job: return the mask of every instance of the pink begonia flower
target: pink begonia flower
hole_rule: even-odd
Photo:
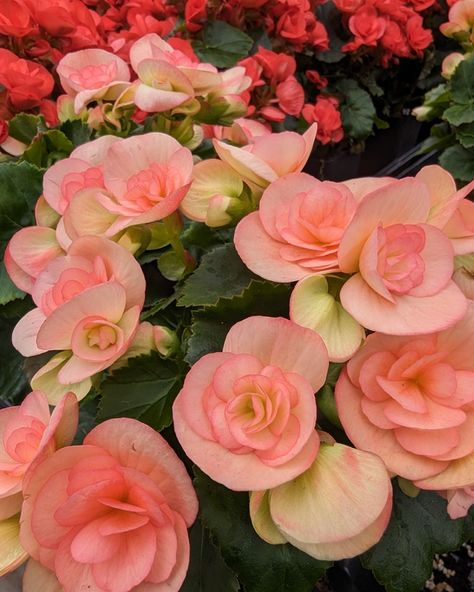
[[[408,178],[388,184],[365,195],[362,199],[352,220],[342,236],[338,253],[339,269],[345,273],[355,274],[342,286],[340,297],[342,305],[360,324],[369,329],[395,335],[413,335],[438,331],[451,326],[464,316],[467,306],[466,298],[452,280],[454,251],[450,241],[443,232],[430,223],[431,198],[428,186],[419,180]]]
[[[20,406],[8,407],[0,410],[0,521],[9,518],[20,511],[22,503],[22,488],[24,476],[28,468],[61,447],[69,445],[72,441],[76,433],[78,422],[78,406],[76,397],[71,393],[65,395],[54,411],[50,412],[45,394],[39,391],[32,391],[24,400]]]
[[[324,383],[328,367],[327,351],[319,335],[282,318],[258,317],[249,317],[233,326],[226,337],[222,353],[212,353],[204,356],[192,367],[172,408],[176,435],[188,457],[214,480],[233,490],[258,490],[270,488],[295,478],[309,467],[317,454],[320,440],[315,429],[316,405],[314,394]]]
[[[121,139],[107,135],[82,145],[75,149],[68,158],[59,161],[49,168],[46,172],[43,179],[43,190],[44,198],[51,208],[62,216],[73,198],[78,192],[87,188],[104,188],[103,171],[103,162],[110,147]]]
[[[422,168],[416,176],[417,180],[422,181],[428,189],[431,197],[431,207],[428,219],[429,224],[441,229],[451,241],[456,255],[461,255],[474,252],[474,204],[466,198],[474,189],[474,180],[462,188],[458,190],[454,179],[451,174],[438,165],[431,165]]]
[[[124,248],[107,239],[95,236],[86,236],[73,242],[67,253],[49,262],[37,279],[32,291],[33,302],[38,306],[22,317],[13,330],[12,339],[13,344],[24,357],[43,353],[37,344],[37,335],[46,318],[57,309],[90,288],[113,281],[117,282],[124,288],[126,296],[125,308],[129,309],[135,306],[143,307],[145,292],[145,280],[140,266],[133,256]]]
[[[283,544],[287,542],[318,560],[338,560],[359,555],[377,543],[388,525],[392,507],[392,489],[390,477],[382,461],[375,455],[340,444],[330,444],[322,442],[314,463],[300,476],[271,490],[252,492],[250,502],[250,513],[253,525],[260,537],[270,544]]]
[[[14,284],[20,289],[28,293],[32,292],[36,280],[48,263],[64,252],[57,239],[55,230],[51,228],[39,226],[25,227],[16,232],[9,242],[4,254],[4,263],[7,271]]]
[[[469,45],[467,46],[474,44],[474,0],[460,0],[450,7],[448,17],[449,21],[440,25],[440,30],[445,36],[453,38],[462,43]]]
[[[37,333],[36,342],[38,349],[48,351],[67,350],[72,355],[58,373],[58,379],[61,384],[75,384],[107,368],[123,355],[132,341],[139,324],[140,306],[136,305],[127,308],[127,293],[123,285],[116,281],[110,281],[87,289],[56,309],[44,320]]]
[[[85,49],[67,54],[59,62],[57,69],[61,84],[65,92],[70,96],[74,97],[74,109],[76,114],[81,112],[88,103],[94,100],[115,100],[130,84],[130,72],[126,62],[114,54],[100,49]]]
[[[454,519],[466,517],[471,506],[474,505],[474,485],[469,486],[453,490],[447,491],[446,495],[448,502],[447,510],[450,517]]]
[[[142,37],[134,43],[130,50],[130,61],[133,69],[140,77],[140,65],[144,60],[168,64],[173,70],[169,69],[170,73],[176,69],[187,81],[194,97],[194,91],[198,94],[205,93],[222,83],[222,78],[216,67],[210,64],[195,61],[178,49],[174,48],[155,33],[151,33]]]
[[[158,221],[168,216],[176,211],[187,192],[191,183],[193,164],[193,157],[191,151],[185,148],[169,135],[161,133],[151,133],[121,140],[113,145],[107,153],[104,163],[104,184],[107,191],[97,192],[97,202],[111,214],[118,216],[108,229],[106,235],[111,236],[130,226]]]
[[[82,446],[67,447],[52,455],[27,474],[20,535],[23,546],[35,560],[55,574],[65,592],[89,589],[99,592],[134,592],[161,591],[178,592],[184,580],[189,562],[189,542],[187,529],[196,519],[198,503],[191,481],[183,464],[165,440],[151,428],[133,419],[120,418],[105,421],[87,435]],[[24,592],[37,592],[34,579],[29,576]],[[41,579],[54,585],[54,578],[45,579],[44,574]],[[33,572],[42,573],[32,564]]]
[[[245,265],[259,276],[272,281],[287,282],[298,280],[312,273],[326,273],[339,271],[338,254],[339,241],[355,213],[357,203],[350,190],[342,183],[322,182],[304,173],[294,173],[274,181],[264,192],[259,205],[259,210],[248,215],[237,225],[234,238],[236,248]]]
[[[315,123],[302,135],[292,132],[285,132],[257,137],[249,144],[241,148],[227,144],[218,140],[214,140],[214,147],[219,157],[233,168],[246,179],[263,189],[279,178],[293,172],[300,172],[306,163],[312,151],[317,131],[317,124]]]
[[[337,383],[335,391],[339,417],[345,431],[356,447],[379,455],[389,470],[407,479],[413,480],[416,486],[426,489],[443,490],[467,486],[472,483],[474,460],[474,364],[472,356],[474,341],[474,305],[470,305],[468,314],[454,327],[439,333],[415,337],[400,337],[375,333],[369,336],[363,346],[348,363]]]
[[[262,123],[258,121],[245,118],[237,118],[231,126],[202,125],[205,138],[223,140],[227,140],[237,145],[246,145],[254,141],[258,137],[272,134],[271,129]]]

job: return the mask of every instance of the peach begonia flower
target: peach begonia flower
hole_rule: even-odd
[[[45,394],[39,391],[32,391],[24,400],[20,406],[8,407],[0,410],[0,521],[13,516],[20,511],[22,502],[22,488],[24,476],[29,467],[44,457],[50,455],[59,448],[71,444],[76,432],[78,423],[78,407],[76,397],[71,393],[66,394],[51,414]]]
[[[355,274],[341,287],[340,298],[343,306],[360,324],[369,329],[395,335],[413,335],[438,331],[451,326],[464,316],[467,306],[466,298],[452,280],[454,252],[450,241],[444,233],[430,223],[431,196],[427,185],[419,180],[408,178],[390,183],[365,195],[362,199],[352,220],[342,236],[338,253],[339,269],[345,273]]]
[[[71,446],[58,451],[27,474],[24,491],[25,499],[22,510],[20,539],[24,547],[35,560],[56,575],[65,592],[75,592],[88,589],[100,592],[142,592],[163,590],[178,592],[185,577],[189,561],[189,543],[187,529],[195,520],[198,505],[191,481],[183,464],[165,440],[151,428],[133,419],[120,418],[105,421],[87,435],[82,446]],[[29,577],[24,592],[36,592],[34,578]],[[54,586],[54,578],[50,576],[48,582]],[[34,563],[30,569],[37,571]]]
[[[474,460],[474,362],[472,356],[474,341],[474,306],[470,305],[468,315],[452,328],[439,333],[415,337],[400,337],[375,333],[369,336],[363,346],[348,363],[337,383],[335,391],[339,417],[345,431],[356,447],[379,455],[389,470],[407,479],[413,480],[418,487],[426,489],[445,490],[472,485]]]
[[[103,162],[109,149],[119,138],[108,135],[82,145],[75,149],[68,158],[59,161],[49,168],[46,172],[43,179],[43,190],[44,198],[51,208],[59,214],[63,215],[73,197],[80,191],[88,187],[104,188],[103,173]]]
[[[36,280],[48,263],[64,252],[57,239],[55,230],[51,228],[40,226],[25,227],[16,232],[10,240],[4,254],[4,263],[9,276],[15,285],[20,289],[28,293],[32,292]]]
[[[474,180],[462,188],[458,190],[454,179],[451,174],[438,165],[424,166],[415,177],[418,181],[422,181],[428,189],[431,199],[431,207],[427,223],[441,229],[446,236],[451,240],[454,252],[457,256],[474,252],[474,204],[467,198],[474,189]]]
[[[375,455],[340,444],[330,444],[322,442],[315,461],[302,475],[269,491],[259,491],[251,493],[250,512],[253,525],[260,537],[270,544],[283,544],[288,542],[309,555],[320,560],[338,560],[359,555],[377,543],[388,525],[392,507],[392,489],[390,477],[382,461]]]
[[[237,118],[231,126],[223,126],[203,125],[205,138],[214,138],[220,140],[228,140],[234,144],[239,145],[245,145],[251,143],[254,139],[258,137],[272,134],[271,128],[258,121],[245,118]]]
[[[156,62],[163,62],[178,70],[181,75],[185,77],[191,88],[192,93],[200,94],[204,93],[221,84],[222,79],[216,67],[211,64],[195,61],[190,57],[178,49],[174,48],[157,34],[152,33],[142,37],[134,43],[130,50],[130,62],[135,72],[140,75],[140,64],[146,60],[150,60]]]
[[[22,317],[13,330],[12,339],[13,345],[24,357],[43,353],[37,344],[38,332],[48,317],[64,304],[73,300],[80,294],[95,286],[114,281],[123,286],[126,296],[125,306],[127,309],[137,306],[140,310],[143,306],[145,293],[145,280],[140,266],[133,256],[124,248],[107,239],[95,236],[87,236],[74,241],[66,254],[57,257],[49,263],[38,277],[32,291],[33,302],[38,306]]]
[[[448,80],[452,77],[460,63],[465,60],[467,56],[458,52],[453,52],[448,55],[443,59],[441,67],[441,73],[444,78]]]
[[[317,131],[317,124],[315,123],[302,135],[292,132],[284,132],[256,137],[251,143],[243,147],[236,147],[218,140],[214,140],[214,147],[219,157],[237,171],[244,179],[253,183],[262,190],[271,183],[281,177],[293,172],[300,172],[306,163],[312,151]]]
[[[298,280],[312,273],[327,273],[339,270],[338,255],[339,243],[356,210],[357,203],[350,190],[342,183],[322,182],[304,173],[294,173],[274,181],[265,191],[261,199],[258,212],[254,212],[246,216],[237,226],[234,239],[236,248],[245,265],[259,276],[272,281],[287,282]]]
[[[107,151],[103,164],[103,180],[104,188],[91,187],[76,194],[64,214],[63,222],[66,233],[70,238],[91,234],[103,234],[110,238],[131,226],[153,222],[163,219],[176,211],[187,192],[191,183],[193,164],[193,158],[190,150],[183,147],[171,136],[161,133],[150,133],[140,136],[118,140]]]
[[[299,281],[293,290],[290,300],[290,319],[300,325],[316,331],[322,338],[327,348],[330,361],[340,363],[349,360],[362,344],[365,338],[365,332],[363,328],[342,306],[335,296],[329,290],[328,280],[323,275],[310,275]]]
[[[294,478],[306,470],[314,460],[319,446],[319,438],[315,429],[316,405],[314,394],[324,383],[328,367],[327,351],[319,335],[282,318],[256,317],[248,318],[234,325],[228,333],[222,352],[205,355],[192,367],[173,406],[174,424],[178,440],[189,458],[214,480],[233,490],[260,490],[273,487]]]
[[[94,100],[115,100],[130,84],[130,72],[126,62],[114,54],[94,47],[93,49],[85,49],[67,54],[60,60],[57,69],[61,84],[64,90],[69,96],[74,97],[74,111],[79,114],[87,104]]]
[[[445,36],[453,38],[468,47],[474,44],[474,0],[460,0],[450,7],[448,18],[448,22],[440,25],[440,30]]]
[[[221,76],[215,67],[210,64],[196,62],[178,49],[174,48],[156,34],[152,33],[144,36],[132,45],[130,52],[130,60],[133,68],[138,75],[139,81],[134,94],[134,102],[141,110],[149,112],[161,112],[173,109],[194,98],[195,94],[200,95],[204,94],[221,83]]]

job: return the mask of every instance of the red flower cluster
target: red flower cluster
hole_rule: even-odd
[[[0,94],[0,119],[9,119],[15,112],[28,110],[41,105],[43,99],[52,92],[54,84],[53,78],[46,68],[37,63],[20,58],[10,51],[5,49],[0,49],[0,84],[3,88]]]
[[[302,110],[302,117],[310,124],[317,122],[318,126],[316,139],[322,144],[335,143],[342,141],[344,133],[341,116],[339,109],[339,100],[335,97],[327,95],[320,95],[317,99],[314,105],[310,104],[305,104]]]
[[[431,31],[423,28],[423,19],[419,13],[432,5],[435,0],[412,0],[405,2],[398,0],[333,0],[337,7],[344,15],[348,27],[354,38],[343,47],[344,52],[353,52],[360,49],[366,51],[371,49],[378,54],[382,65],[387,66],[390,61],[400,58],[421,57],[423,51],[433,40]]]
[[[248,116],[259,116],[269,121],[280,122],[284,120],[287,115],[300,116],[305,100],[304,89],[294,76],[296,71],[296,62],[293,57],[283,54],[279,54],[259,46],[258,52],[238,63],[246,68],[246,73],[252,80],[252,86],[242,95],[249,105]]]
[[[189,15],[195,15],[192,20],[186,17],[187,30],[194,31],[203,23],[207,10],[209,19],[216,18],[224,20],[237,27],[244,29],[246,24],[251,24],[251,28],[262,28],[266,30],[269,36],[291,46],[296,51],[301,51],[306,45],[320,51],[328,48],[329,41],[327,32],[324,26],[315,16],[315,6],[324,3],[325,0],[226,0],[212,3],[204,0],[185,0],[186,10]]]

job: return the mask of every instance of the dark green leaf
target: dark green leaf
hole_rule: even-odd
[[[316,582],[330,565],[329,563],[317,561],[288,544],[284,545],[270,545],[263,541],[255,532],[250,521],[249,512],[249,498],[247,493],[238,493],[230,491],[223,486],[215,483],[200,471],[195,468],[196,476],[194,483],[199,497],[202,522],[211,532],[228,566],[237,573],[247,592],[312,592]]]
[[[238,29],[223,21],[216,20],[208,22],[203,31],[203,42],[195,41],[193,46],[198,56],[204,61],[212,64],[218,67],[225,68],[233,67],[238,61],[248,55],[253,45],[253,40],[247,35]]]
[[[25,297],[25,293],[17,288],[13,283],[9,277],[6,271],[5,266],[2,261],[0,264],[0,306],[7,304],[17,299],[21,299]]]
[[[35,223],[33,212],[36,202],[42,190],[42,173],[35,167],[27,163],[4,163],[0,165],[0,253],[2,255],[7,242],[13,234],[23,227],[29,226]]]
[[[474,102],[474,55],[471,55],[470,58],[463,60],[457,67],[450,81],[451,82],[452,96],[453,100],[457,103],[465,104]]]
[[[222,298],[230,298],[241,295],[253,279],[260,279],[248,270],[238,255],[233,244],[226,244],[215,248],[205,254],[196,270],[185,282],[179,294],[178,302],[179,306],[209,306],[217,304],[218,300]]]
[[[189,535],[191,548],[190,553],[190,562],[186,578],[179,592],[239,592],[239,584],[237,578],[226,565],[223,560],[219,551],[210,539],[208,531],[202,527],[198,520],[189,531]]]
[[[67,136],[76,147],[91,140],[92,133],[92,129],[86,124],[80,120],[71,120],[63,123],[60,127],[61,131]]]
[[[27,145],[31,143],[39,131],[44,131],[47,129],[43,117],[25,113],[21,113],[12,118],[9,122],[9,134],[14,138],[22,142]]]
[[[54,129],[42,133],[34,140],[23,154],[22,159],[41,168],[46,168],[50,166],[56,161],[66,157],[71,153],[74,148],[74,144],[68,139],[64,133],[59,130]]]
[[[456,129],[456,138],[461,144],[464,148],[474,148],[474,124],[466,124],[468,125],[463,125]]]
[[[316,56],[317,60],[326,63],[336,63],[344,59],[345,55],[342,49],[344,42],[339,34],[339,30],[341,27],[341,14],[334,4],[331,2],[327,2],[317,6],[317,15],[319,20],[324,23],[329,39],[329,49],[323,51],[317,52]]]
[[[358,141],[366,139],[372,132],[376,115],[376,111],[370,95],[364,90],[353,80],[343,80],[337,84],[336,88],[343,96],[340,106],[341,115],[345,132],[350,137]]]
[[[421,491],[416,498],[406,496],[394,481],[394,505],[390,523],[380,542],[362,556],[363,565],[372,570],[377,580],[385,586],[388,592],[419,592],[432,572],[432,561],[435,554],[448,552],[459,548],[463,541],[464,530],[462,520],[452,520],[446,511],[447,502],[434,492]]]
[[[463,124],[470,123],[474,121],[474,100],[467,104],[455,104],[446,110],[443,115],[443,119],[444,119],[454,126],[458,126]]]
[[[171,424],[172,419],[171,406],[182,384],[181,371],[173,360],[164,360],[154,353],[149,356],[142,356],[129,360],[128,366],[118,369],[105,379],[100,386],[102,397],[99,413],[99,419],[104,420],[116,417],[129,417],[138,419],[159,431]]]
[[[193,322],[191,326],[191,334],[187,342],[187,350],[185,360],[189,365],[193,364],[204,355],[214,352],[221,351],[226,335],[230,328],[231,323],[214,319],[209,315],[195,313],[193,316]]]
[[[14,348],[11,342],[11,334],[16,321],[0,319],[0,400],[14,402],[18,402],[15,400],[28,391],[28,382],[24,370],[24,359]]]
[[[442,153],[439,159],[440,164],[445,168],[458,180],[464,182],[470,182],[474,177],[474,149],[467,149],[460,145],[456,145],[448,148]]]

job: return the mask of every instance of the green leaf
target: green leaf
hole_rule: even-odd
[[[474,149],[467,149],[460,145],[456,145],[448,148],[440,155],[439,160],[440,164],[445,168],[458,180],[466,183],[471,181],[474,177]]]
[[[317,14],[318,20],[324,23],[329,39],[329,49],[317,52],[316,55],[316,59],[321,62],[328,63],[336,63],[344,59],[346,55],[342,50],[344,43],[344,41],[339,34],[341,27],[341,14],[334,4],[331,1],[317,6]]]
[[[340,106],[341,115],[344,129],[347,135],[352,138],[359,141],[366,139],[372,132],[376,115],[376,111],[370,95],[364,90],[353,80],[343,80],[338,83],[336,88],[343,96]]]
[[[20,163],[0,163],[0,254],[3,254],[6,244],[13,234],[23,227],[29,226],[35,223],[33,211],[37,200],[42,191],[42,172],[30,164],[24,162]]]
[[[462,520],[452,520],[446,510],[447,502],[434,492],[421,491],[415,499],[404,495],[394,480],[394,505],[391,520],[380,542],[362,556],[363,566],[372,570],[377,580],[385,586],[388,592],[419,592],[432,572],[432,561],[435,553],[445,553],[459,548],[463,541],[464,529]]]
[[[253,45],[253,40],[247,35],[238,29],[223,21],[216,20],[208,22],[203,31],[203,41],[195,41],[193,44],[194,49],[199,57],[204,61],[212,64],[218,67],[225,68],[233,67],[238,61],[248,55]]]
[[[467,104],[455,104],[447,109],[443,114],[443,118],[451,124],[457,126],[464,124],[474,122],[474,100]]]
[[[464,104],[474,102],[474,55],[471,55],[471,57],[462,61],[457,67],[453,75],[450,80],[452,92],[452,97],[454,102]]]
[[[6,271],[3,261],[0,264],[0,305],[2,306],[11,302],[17,299],[22,299],[25,297],[25,293],[17,288],[13,283],[9,277]]]
[[[27,145],[31,143],[39,131],[44,131],[47,129],[43,117],[25,113],[21,113],[12,118],[9,122],[9,133],[11,136]]]
[[[0,318],[0,358],[1,362],[0,381],[0,400],[14,402],[28,391],[28,381],[24,369],[24,359],[14,348],[11,342],[11,334],[16,321],[9,320]]]
[[[221,485],[215,483],[199,470],[195,469],[196,477],[194,484],[199,497],[202,522],[211,532],[228,566],[238,574],[246,592],[312,592],[316,582],[330,565],[329,563],[317,561],[288,544],[284,545],[270,545],[263,541],[255,532],[250,521],[249,512],[249,497],[247,493],[233,492]]]
[[[56,161],[66,157],[71,153],[74,148],[74,144],[70,141],[64,133],[59,130],[55,129],[39,134],[37,138],[34,140],[23,154],[22,159],[41,168],[46,168],[50,166]]]
[[[220,298],[231,298],[242,294],[253,279],[261,280],[247,269],[237,253],[233,244],[226,244],[214,248],[204,255],[199,266],[185,282],[178,297],[178,306],[215,306]]]
[[[219,551],[210,539],[209,532],[201,526],[198,520],[189,531],[189,535],[191,548],[190,553],[190,562],[186,578],[179,592],[239,592],[239,583],[236,577],[225,564]]]
[[[193,321],[190,330],[191,334],[187,342],[187,348],[185,360],[189,365],[193,364],[204,355],[214,352],[221,351],[226,336],[232,323],[214,319],[210,315],[193,313]]]
[[[80,120],[70,120],[61,124],[60,129],[66,136],[74,145],[76,147],[87,142],[91,140],[93,130],[85,123]]]
[[[99,420],[104,420],[116,417],[129,417],[138,419],[159,431],[172,424],[172,414],[171,410],[173,401],[181,387],[182,381],[180,369],[174,361],[161,359],[157,353],[151,355],[134,358],[129,361],[128,366],[118,369],[105,379],[100,386],[102,397],[99,413]]]
[[[456,129],[456,138],[461,144],[464,148],[474,148],[474,124],[465,124]]]

